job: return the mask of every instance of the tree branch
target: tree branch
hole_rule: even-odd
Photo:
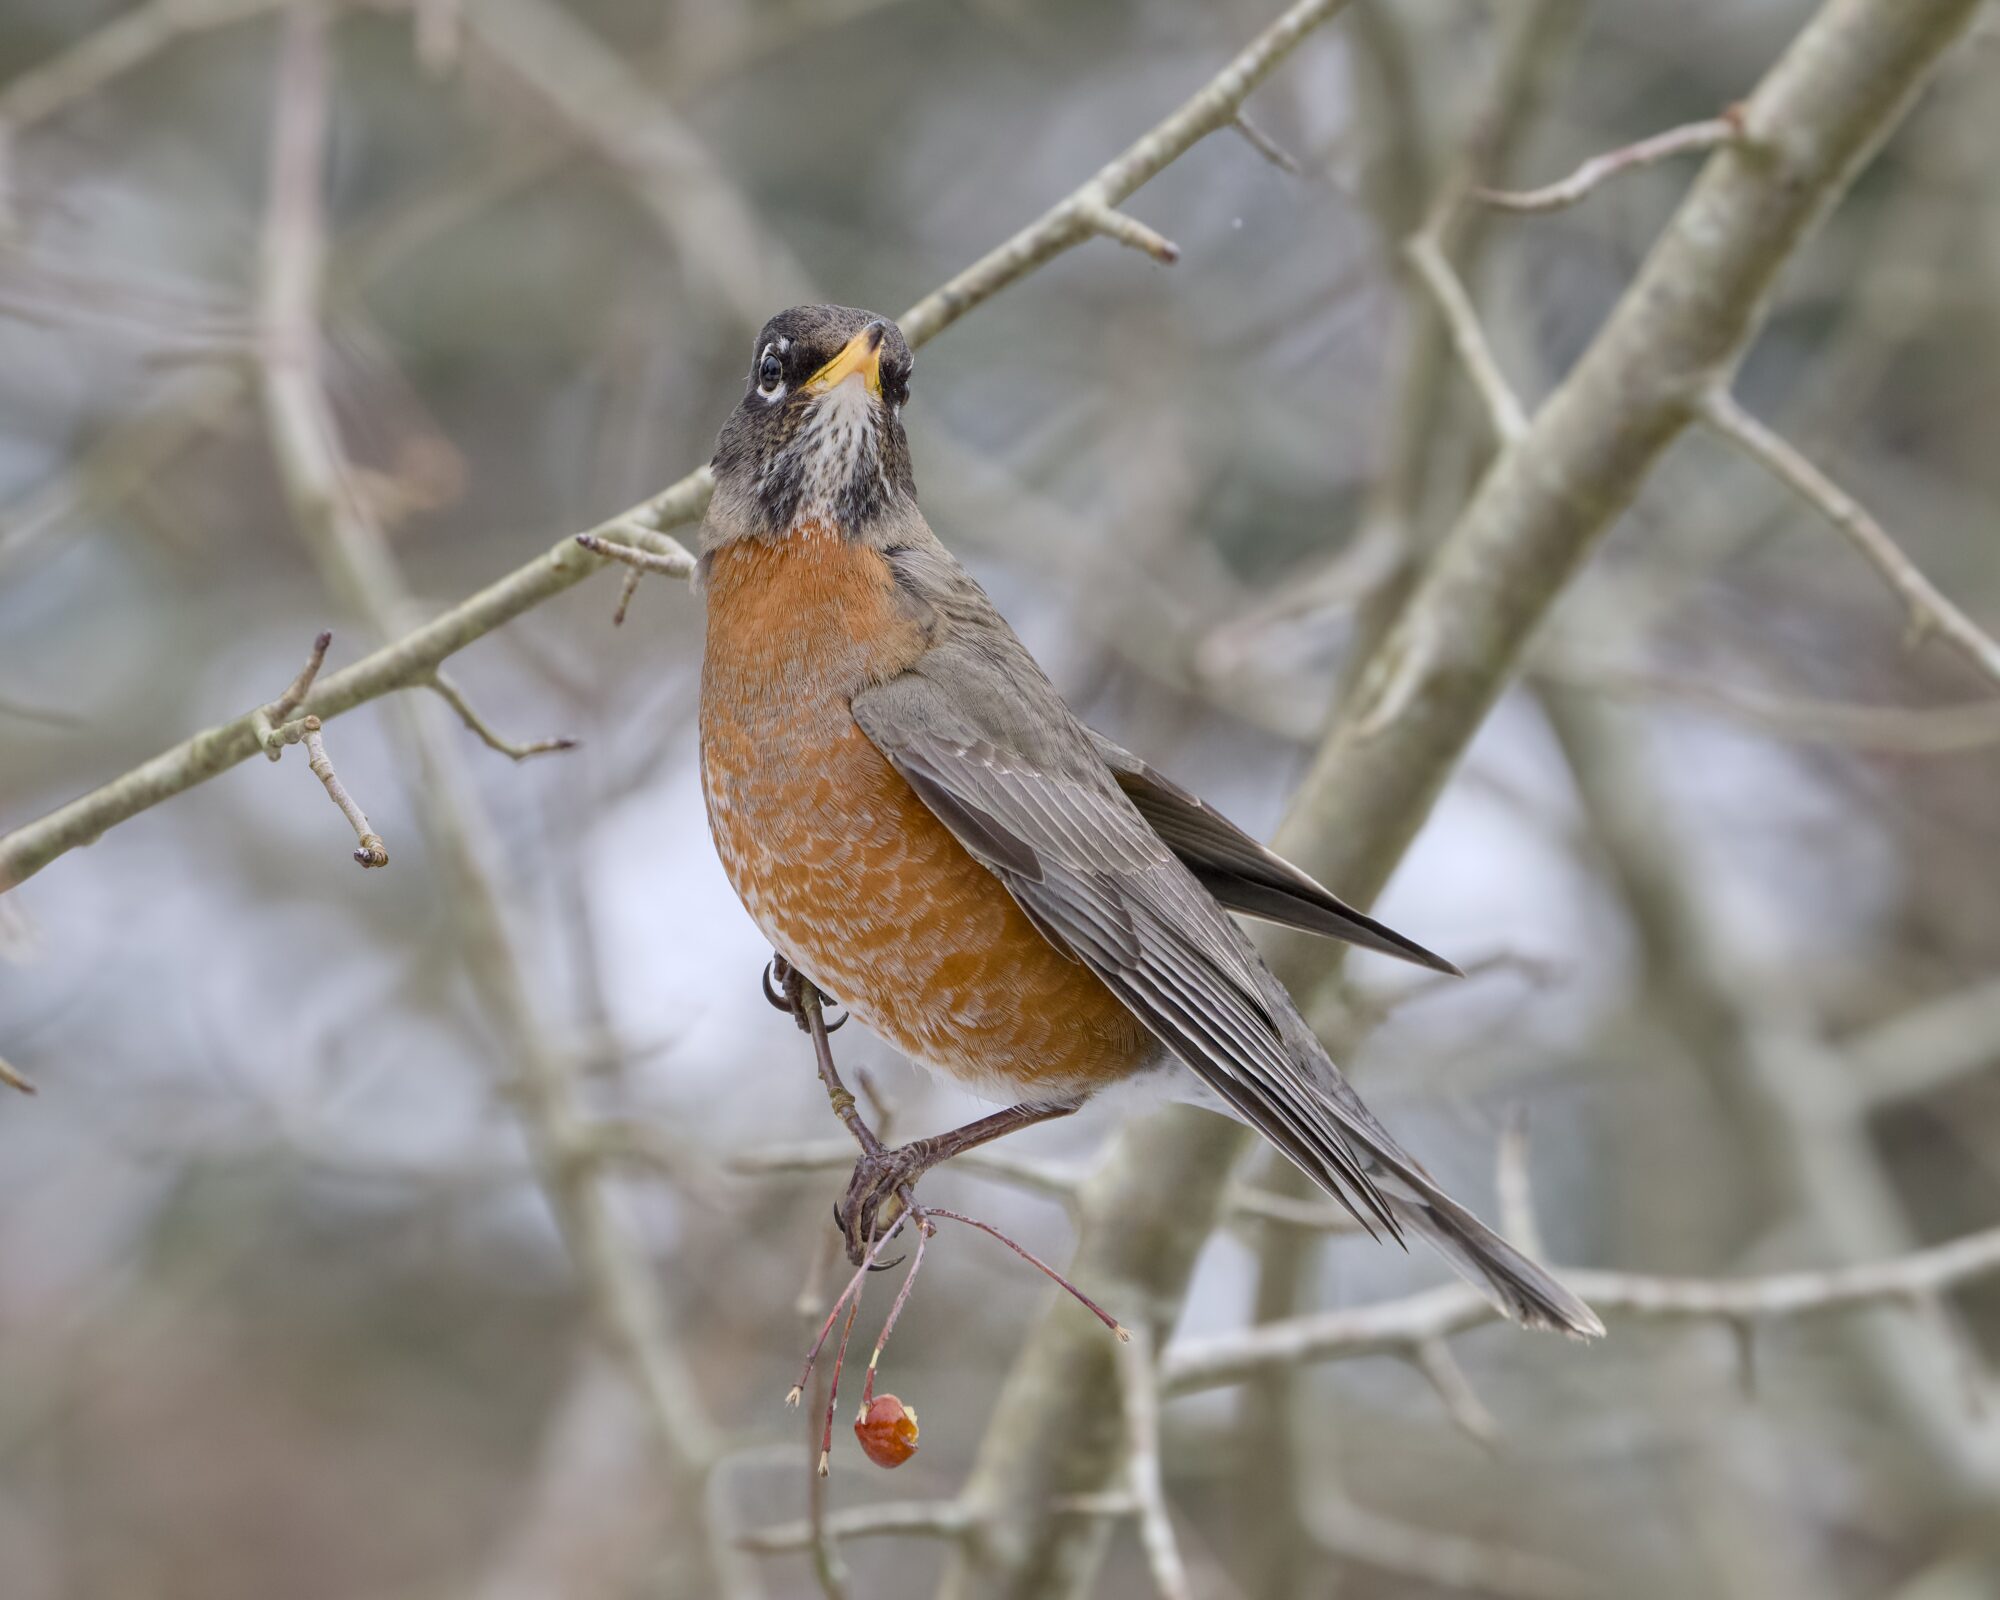
[[[1760,323],[1777,274],[1969,21],[1977,0],[1830,0],[1791,45],[1745,107],[1745,125],[1756,149],[1718,148],[1595,340],[1516,443],[1495,462],[1375,654],[1343,719],[1321,745],[1276,844],[1307,871],[1366,903],[1389,875],[1557,596],[1719,376],[1733,369]],[[1059,1525],[1047,1509],[1052,1496],[1101,1488],[1117,1465],[1112,1355],[1087,1341],[1073,1316],[1058,1310],[1030,1338],[1004,1388],[966,1496],[1006,1522],[950,1566],[943,1592],[951,1600],[1066,1596],[1087,1588],[1100,1542]],[[1219,1119],[1191,1113],[1150,1118],[1123,1133],[1083,1193],[1075,1273],[1107,1288],[1113,1305],[1156,1328],[1173,1317],[1245,1136]],[[1297,983],[1321,971],[1324,955],[1301,940],[1272,944],[1279,974]],[[1392,695],[1401,714],[1380,715]]]
[[[1902,599],[1908,614],[1910,636],[1915,642],[1934,631],[1986,678],[2000,685],[2000,646],[1913,565],[1877,520],[1783,438],[1751,415],[1720,385],[1702,397],[1701,419],[1722,438],[1734,445],[1820,511],[1852,541]]]
[[[1494,209],[1517,213],[1547,213],[1573,206],[1615,175],[1684,154],[1707,150],[1741,138],[1740,112],[1732,110],[1721,117],[1684,125],[1588,159],[1565,179],[1527,191],[1509,191],[1479,186],[1468,191],[1468,198]]]
[[[1884,1304],[1905,1306],[2000,1273],[2000,1227],[1893,1259],[1873,1264],[1736,1279],[1674,1278],[1572,1268],[1563,1273],[1564,1282],[1607,1318],[1654,1322],[1709,1322],[1765,1324]],[[1466,1330],[1501,1319],[1497,1311],[1466,1284],[1453,1283],[1393,1301],[1306,1316],[1234,1333],[1180,1341],[1166,1350],[1160,1377],[1165,1393],[1175,1395],[1237,1383],[1269,1368],[1386,1354],[1421,1360],[1423,1350]]]
[[[989,298],[1094,233],[1083,212],[1092,205],[1114,207],[1208,134],[1228,125],[1248,95],[1314,27],[1338,11],[1345,0],[1301,0],[1185,104],[1048,212],[905,312],[899,322],[912,349],[923,344]],[[324,682],[303,709],[326,721],[374,698],[427,682],[442,662],[489,632],[580,582],[609,559],[569,536],[479,593]],[[93,841],[108,828],[224,772],[256,752],[252,712],[194,736],[46,816],[0,836],[0,894],[16,886],[69,850]],[[589,531],[598,539],[635,545],[674,562],[693,560],[664,530],[701,518],[714,485],[705,465]]]

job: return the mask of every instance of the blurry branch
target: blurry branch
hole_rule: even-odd
[[[1360,661],[1408,593],[1422,556],[1435,540],[1426,509],[1440,499],[1439,449],[1453,433],[1450,416],[1452,335],[1432,286],[1440,266],[1461,299],[1481,264],[1491,218],[1456,201],[1467,188],[1508,171],[1565,65],[1586,9],[1580,0],[1529,0],[1506,13],[1500,47],[1484,88],[1433,187],[1405,30],[1414,24],[1394,4],[1372,3],[1356,10],[1350,37],[1367,64],[1357,83],[1367,117],[1380,124],[1387,178],[1369,188],[1382,233],[1402,243],[1402,313],[1384,453],[1354,537],[1311,573],[1285,585],[1281,593],[1219,629],[1201,647],[1201,671],[1210,679],[1230,674],[1276,621],[1360,609],[1360,629],[1349,661]],[[1412,254],[1412,239],[1424,237],[1427,274]]]
[[[183,36],[228,25],[282,7],[289,0],[146,0],[71,43],[54,57],[0,85],[0,148],[9,137],[103,88],[112,79],[135,68]]]
[[[691,1372],[671,1338],[664,1302],[641,1248],[617,1219],[594,1162],[573,1156],[584,1108],[568,1062],[545,1029],[534,999],[538,982],[517,948],[483,815],[456,762],[454,746],[422,704],[400,703],[397,733],[416,770],[411,781],[436,846],[457,881],[451,903],[463,919],[468,971],[518,1069],[517,1100],[548,1198],[597,1319],[633,1379],[683,1508],[701,1533],[692,1542],[708,1588],[727,1595],[750,1592],[736,1557],[701,1510],[722,1449]],[[317,378],[318,312],[323,264],[320,203],[328,90],[324,12],[308,4],[288,16],[281,59],[260,275],[260,300],[267,341],[261,381],[275,462],[301,536],[327,582],[380,633],[394,634],[412,605],[386,541],[349,489],[337,427]]]
[[[760,226],[736,187],[720,173],[708,152],[625,57],[599,41],[587,26],[552,0],[466,0],[462,21],[469,45],[532,96],[534,103],[625,178],[679,257],[683,269],[709,299],[726,306],[752,330],[776,309],[808,297],[806,273],[781,242]]]
[[[204,434],[220,426],[237,409],[249,386],[249,369],[211,365],[178,375],[155,404],[112,425],[88,446],[53,480],[0,509],[0,570],[68,518],[90,507],[117,502],[156,481],[167,466]]]
[[[1845,1051],[1853,1067],[1854,1091],[1871,1108],[1882,1108],[1935,1092],[2000,1063],[2000,980],[1992,980],[1913,1009],[1849,1042]]]
[[[24,1094],[33,1095],[38,1092],[35,1084],[12,1067],[4,1058],[0,1058],[0,1084]]]
[[[1702,401],[1701,419],[1719,436],[1733,444],[1821,512],[1852,541],[1902,599],[1909,617],[1909,636],[1914,643],[1933,631],[1955,648],[1976,670],[2000,685],[2000,644],[1981,629],[1913,565],[1877,520],[1783,438],[1743,409],[1723,386],[1709,391]]]
[[[1681,845],[1639,728],[1586,699],[1555,692],[1544,696],[1544,708],[1573,773],[1578,792],[1645,952],[1652,1012],[1661,1030],[1708,1079],[1734,1135],[1745,1142],[1748,1169],[1770,1192],[1766,1203],[1777,1216],[1802,1220],[1828,1258],[1844,1266],[1903,1257],[1915,1242],[1893,1180],[1876,1150],[1851,1070],[1744,951],[1734,918],[1712,903],[1700,856]],[[1942,1297],[1918,1295],[1925,1312],[1912,1326],[1890,1329],[1874,1318],[1855,1322],[1849,1343],[1887,1413],[1935,1464],[1948,1494],[1969,1503],[1989,1501],[2000,1482],[2000,1425],[1989,1410],[1968,1408],[1965,1393],[1983,1387],[1976,1355]]]
[[[912,348],[923,343],[988,298],[1062,252],[1107,229],[1106,215],[1206,136],[1231,125],[1251,93],[1316,28],[1341,10],[1346,0],[1298,0],[1180,108],[1102,169],[1079,189],[905,313],[899,323]],[[1168,243],[1146,229],[1142,234],[1114,235],[1127,244],[1148,236],[1159,247]],[[1140,245],[1158,256],[1156,245]]]
[[[1496,360],[1478,315],[1463,284],[1444,253],[1440,242],[1443,219],[1448,213],[1443,211],[1407,242],[1406,250],[1410,263],[1436,303],[1453,344],[1481,396],[1499,441],[1506,447],[1517,443],[1527,431],[1527,416]]]
[[[1281,171],[1296,176],[1302,171],[1300,162],[1280,145],[1263,129],[1239,111],[1231,120],[1230,125],[1256,153]]]
[[[1228,125],[1248,95],[1316,26],[1339,9],[1344,0],[1301,0],[1178,110],[1049,212],[904,313],[900,323],[912,348],[920,345],[1007,286],[1094,233],[1083,212],[1094,206],[1115,206],[1208,134]],[[392,691],[426,683],[446,658],[600,569],[608,559],[570,536],[474,596],[319,684],[303,710],[325,720]],[[257,750],[251,712],[184,741],[88,794],[0,838],[0,894],[19,884],[70,849],[91,842],[107,829],[238,764]],[[640,547],[692,570],[692,557],[663,530],[700,519],[712,491],[713,479],[705,465],[590,531],[596,538]]]
[[[1344,1497],[1315,1494],[1304,1499],[1303,1515],[1312,1540],[1333,1557],[1439,1587],[1509,1600],[1584,1600],[1605,1594],[1604,1584],[1565,1564],[1484,1541],[1413,1526],[1369,1510]]]
[[[1159,1444],[1159,1396],[1157,1384],[1157,1355],[1150,1333],[1141,1325],[1118,1351],[1121,1400],[1127,1439],[1126,1464],[1130,1493],[1136,1505],[1141,1544],[1159,1600],[1190,1600],[1191,1591],[1167,1507],[1162,1480]]]
[[[1458,391],[1450,381],[1454,342],[1486,351],[1478,324],[1451,324],[1444,312],[1454,302],[1470,317],[1464,284],[1477,280],[1491,229],[1486,215],[1455,202],[1468,186],[1505,178],[1565,72],[1586,12],[1581,0],[1528,0],[1495,17],[1499,38],[1480,91],[1452,129],[1443,161],[1429,159],[1434,138],[1424,122],[1415,62],[1434,53],[1410,45],[1407,31],[1420,26],[1403,6],[1375,0],[1355,11],[1348,38],[1364,64],[1357,76],[1360,121],[1374,126],[1382,176],[1369,185],[1370,204],[1385,238],[1405,242],[1393,274],[1401,312],[1386,442],[1355,534],[1306,584],[1286,583],[1276,603],[1276,614],[1309,617],[1353,606],[1353,639],[1334,689],[1336,707],[1352,693],[1359,669],[1408,596],[1444,518],[1456,511],[1460,488],[1438,464],[1457,435]],[[1240,1505],[1252,1600],[1280,1600],[1303,1587],[1312,1558],[1307,1520],[1294,1498],[1248,1491]],[[1276,1372],[1249,1387],[1239,1401],[1246,1451],[1298,1479],[1311,1475],[1296,1373]],[[1299,1230],[1266,1228],[1259,1240],[1253,1321],[1270,1322],[1297,1312],[1315,1279],[1317,1242]],[[1268,631],[1269,604],[1209,642],[1206,660],[1227,670],[1232,639],[1254,651]],[[1387,1004],[1350,1004],[1341,1042],[1357,1040],[1387,1014]],[[1311,1188],[1280,1161],[1275,1180],[1301,1192]],[[1502,432],[1519,410],[1500,380]]]
[[[1663,672],[1583,659],[1564,658],[1536,664],[1535,676],[1563,687],[1623,699],[1646,699],[1687,706],[1790,741],[1914,755],[1946,755],[1981,749],[2000,743],[2000,700],[1933,707],[1885,706],[1846,703],[1770,693],[1745,686],[1697,680]]]
[[[1678,155],[1708,150],[1741,137],[1740,111],[1733,109],[1720,117],[1678,127],[1586,160],[1568,178],[1527,191],[1508,191],[1476,185],[1467,192],[1470,199],[1495,209],[1519,213],[1541,213],[1564,209],[1579,202],[1606,181],[1623,172],[1650,165]]]
[[[1563,1281],[1608,1318],[1667,1323],[1710,1322],[1752,1327],[1878,1305],[1917,1306],[1950,1290],[2000,1273],[2000,1227],[1893,1259],[1872,1264],[1735,1279],[1676,1278],[1568,1268]],[[1296,1318],[1236,1333],[1181,1340],[1166,1351],[1160,1379],[1167,1394],[1175,1395],[1237,1383],[1268,1367],[1387,1354],[1418,1360],[1438,1341],[1500,1318],[1500,1314],[1468,1285],[1453,1283],[1392,1301]]]
[[[830,1537],[841,1540],[891,1536],[955,1540],[965,1538],[972,1530],[972,1516],[963,1506],[953,1501],[933,1502],[885,1502],[833,1514],[825,1519],[825,1531]],[[804,1522],[782,1524],[741,1535],[739,1547],[760,1554],[782,1554],[811,1549],[814,1531]]]
[[[939,1172],[978,1176],[1054,1200],[1073,1213],[1087,1174],[1080,1168],[984,1147],[957,1156]],[[1302,1200],[1245,1184],[1237,1184],[1224,1199],[1224,1216],[1232,1220],[1264,1222],[1331,1234],[1361,1233],[1351,1214],[1330,1201]],[[777,1177],[843,1171],[853,1166],[853,1146],[839,1140],[763,1146],[731,1156],[727,1166],[732,1173],[753,1177]],[[626,1158],[645,1164],[654,1164],[643,1145],[614,1143],[610,1148]],[[663,1162],[678,1162],[678,1155],[663,1157]]]
[[[1564,586],[1713,387],[1733,371],[1759,327],[1779,271],[1897,119],[1975,10],[1975,0],[1828,0],[1766,76],[1744,110],[1753,150],[1719,146],[1586,352],[1511,447],[1496,459],[1389,628],[1311,766],[1275,844],[1305,870],[1365,904],[1387,879]],[[1087,1593],[1102,1542],[1062,1526],[1047,1510],[1052,1496],[1101,1488],[1117,1465],[1106,1420],[1116,1402],[1108,1352],[1083,1339],[1078,1319],[1059,1309],[1037,1326],[1003,1388],[966,1497],[1004,1523],[950,1565],[946,1597],[1055,1597]],[[1158,1329],[1174,1319],[1244,1136],[1210,1118],[1169,1113],[1130,1127],[1083,1192],[1075,1274],[1104,1289],[1127,1319]],[[1272,946],[1279,975],[1298,982],[1322,971],[1323,953],[1287,940]],[[1489,1316],[1475,1295],[1434,1297],[1455,1315]]]

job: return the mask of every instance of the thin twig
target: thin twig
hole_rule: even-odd
[[[453,682],[439,671],[432,675],[427,684],[454,710],[461,720],[483,743],[517,762],[541,754],[575,749],[577,742],[573,737],[561,736],[517,743],[504,738],[480,717]]]
[[[1231,127],[1264,159],[1284,172],[1293,175],[1300,174],[1301,164],[1256,123],[1240,111],[1231,119]]]
[[[1133,1330],[1118,1352],[1130,1491],[1138,1507],[1139,1536],[1155,1589],[1162,1600],[1190,1600],[1191,1592],[1164,1495],[1159,1446],[1159,1399],[1156,1383],[1156,1354],[1150,1332],[1143,1326]]]
[[[1453,1355],[1446,1339],[1442,1335],[1418,1340],[1411,1349],[1410,1359],[1435,1392],[1455,1426],[1476,1442],[1490,1449],[1499,1437],[1498,1423],[1478,1395],[1469,1378]]]
[[[363,868],[385,867],[390,859],[382,838],[372,830],[367,818],[340,781],[324,748],[318,717],[304,718],[303,738],[307,751],[309,768],[324,786],[329,796],[355,831],[359,841],[352,858]]]
[[[830,1472],[830,1454],[840,1378],[854,1323],[858,1314],[861,1295],[857,1292],[849,1303],[848,1312],[827,1384],[827,1397],[815,1475],[824,1479]]]
[[[1435,221],[1407,240],[1405,255],[1433,297],[1459,355],[1482,398],[1496,434],[1503,445],[1511,446],[1527,434],[1528,421],[1525,411],[1499,367],[1474,305],[1439,243],[1439,224]]]
[[[2000,646],[1914,566],[1876,519],[1781,436],[1747,412],[1725,389],[1715,388],[1703,398],[1700,418],[1720,436],[1735,445],[1820,511],[1854,543],[1904,601],[1913,643],[1934,630],[1986,677],[2000,684]]]
[[[0,1083],[23,1094],[32,1096],[38,1093],[36,1085],[8,1063],[4,1058],[0,1058]]]
[[[641,574],[649,572],[684,579],[694,570],[694,558],[686,551],[677,547],[673,552],[663,554],[643,549],[592,533],[581,533],[573,536],[576,544],[600,556],[623,563]],[[621,533],[644,531],[622,523],[616,530]]]
[[[315,638],[306,663],[288,688],[264,709],[265,715],[272,724],[284,722],[298,706],[302,704],[321,668],[333,637],[330,630],[322,630]]]
[[[919,1220],[917,1228],[917,1242],[911,1265],[893,1301],[870,1357],[860,1402],[861,1414],[865,1415],[873,1396],[879,1365],[891,1335],[910,1295],[924,1260],[926,1244],[933,1231],[927,1221]]]
[[[1131,1332],[1061,1273],[1046,1263],[994,1226],[981,1220],[949,1210],[932,1206],[926,1208],[926,1216],[951,1219],[984,1232],[996,1239],[1063,1289],[1095,1317],[1122,1342],[1131,1339]]]
[[[1495,209],[1517,213],[1544,213],[1571,207],[1614,176],[1679,155],[1706,150],[1742,139],[1741,113],[1733,110],[1721,117],[1684,125],[1590,158],[1564,179],[1532,190],[1509,191],[1477,186],[1469,190],[1469,199]]]
[[[1503,1124],[1497,1150],[1496,1192],[1502,1235],[1531,1259],[1542,1259],[1546,1254],[1534,1205],[1528,1157],[1528,1133],[1525,1107],[1513,1107]]]

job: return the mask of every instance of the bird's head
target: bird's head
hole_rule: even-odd
[[[736,538],[778,539],[812,524],[852,539],[870,539],[915,514],[915,487],[900,413],[908,394],[913,359],[896,323],[861,309],[824,305],[794,308],[772,317],[755,340],[744,399],[721,430],[713,465],[717,485],[703,541],[709,549]]]

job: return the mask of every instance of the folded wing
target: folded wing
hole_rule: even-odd
[[[1091,730],[1096,749],[1122,790],[1155,831],[1218,902],[1230,910],[1377,951],[1446,974],[1461,975],[1454,964],[1339,899],[1317,881],[1243,831],[1199,797],[1178,786],[1138,756]]]

